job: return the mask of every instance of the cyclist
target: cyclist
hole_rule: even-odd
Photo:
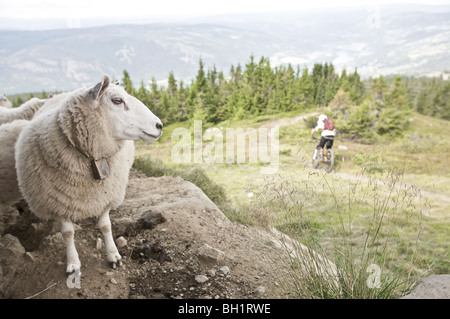
[[[330,126],[324,123],[330,121],[324,121],[328,119],[325,114],[321,114],[318,119],[316,127],[311,130],[311,139],[314,139],[314,135],[317,130],[322,130],[321,134],[321,138],[319,143],[316,148],[313,157],[314,161],[319,153],[319,159],[323,154],[323,148],[327,142],[327,149],[331,149],[333,145],[335,134],[334,124],[332,121]]]

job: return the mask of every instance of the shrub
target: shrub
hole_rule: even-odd
[[[303,119],[307,128],[311,128],[311,129],[316,127],[318,119],[318,116],[311,116]]]
[[[384,173],[387,168],[387,163],[383,160],[381,155],[379,154],[372,154],[360,153],[362,154],[358,154],[354,155],[353,159],[354,163],[362,167],[362,168],[365,172],[372,173]]]
[[[201,168],[189,166],[177,167],[169,167],[159,160],[154,160],[141,158],[137,157],[134,162],[133,167],[139,171],[150,177],[171,176],[178,176],[187,181],[191,182],[198,187],[218,206],[224,205],[226,201],[225,189],[211,180]]]

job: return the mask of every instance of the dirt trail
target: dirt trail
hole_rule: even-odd
[[[304,119],[319,114],[315,112],[307,114],[294,117],[278,119],[261,123],[257,129],[253,128],[244,130],[239,130],[235,131],[235,135],[237,143],[236,147],[237,161],[243,160],[244,162],[255,163],[259,160],[265,163],[271,163],[268,168],[262,168],[263,174],[271,174],[278,171],[279,157],[279,130],[282,127],[295,124]],[[265,131],[260,129],[268,129]],[[248,142],[246,141],[248,137]]]
[[[260,127],[265,128],[278,128],[287,126],[295,124],[302,120],[303,120],[312,116],[316,116],[320,114],[317,112],[312,112],[314,113],[309,113],[307,114],[289,118],[284,118],[262,123]]]
[[[397,191],[403,189],[408,188],[413,189],[414,187],[417,194],[417,200],[421,200],[425,199],[428,204],[428,209],[425,215],[437,218],[448,217],[441,214],[435,214],[433,213],[447,211],[450,206],[450,197],[449,195],[433,191],[426,190],[420,187],[403,183],[398,183],[395,187]],[[259,126],[262,128],[279,128],[295,124],[311,116],[319,116],[319,111],[288,118],[284,118],[263,123]],[[352,174],[345,172],[333,172],[331,176],[335,177],[341,180],[357,182],[357,181],[366,183],[366,184],[370,182],[372,178],[368,176],[360,174]],[[387,185],[389,180],[378,180]]]

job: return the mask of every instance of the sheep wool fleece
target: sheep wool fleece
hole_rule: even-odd
[[[7,206],[15,204],[22,199],[22,195],[18,186],[14,155],[15,153],[15,145],[19,135],[23,128],[31,122],[24,120],[17,120],[6,124],[0,125],[0,180],[0,207],[3,205]]]
[[[93,108],[83,88],[72,94],[59,108],[55,108],[50,112],[36,118],[26,126],[20,135],[16,146],[16,164],[19,186],[24,197],[34,214],[43,219],[69,218],[72,222],[90,217],[99,216],[107,210],[117,208],[124,200],[129,173],[134,157],[134,141],[116,141],[110,134],[110,125],[105,119],[105,111],[101,106]],[[101,181],[93,177],[92,160],[88,156],[95,159],[106,158],[110,169],[110,175]]]
[[[0,108],[0,125],[11,122],[17,120],[31,120],[34,116],[37,111],[44,105],[47,100],[45,99],[32,98],[18,107],[10,109],[6,108]]]

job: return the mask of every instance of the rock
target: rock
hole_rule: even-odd
[[[49,235],[43,238],[43,243],[45,246],[49,246],[58,245],[64,244],[64,240],[63,236],[61,232],[56,232],[56,233]]]
[[[209,263],[217,263],[223,260],[225,256],[224,252],[212,247],[207,244],[202,245],[198,250],[198,258],[203,261]]]
[[[450,299],[450,275],[434,275],[423,279],[415,288],[410,294],[405,296],[401,297],[401,299]]]
[[[42,223],[32,223],[30,227],[34,232],[41,232],[45,230],[46,225]]]
[[[166,219],[158,212],[148,211],[144,213],[138,221],[138,223],[141,228],[148,229],[152,229],[157,225],[162,223],[166,221]]]
[[[24,261],[26,251],[19,241],[17,237],[9,234],[0,237],[0,262],[1,268],[0,275],[0,297],[6,295],[9,288],[14,287],[17,280],[16,275],[20,273],[21,267]]]
[[[195,281],[198,283],[204,283],[210,279],[207,276],[203,275],[196,275],[195,277]]]
[[[230,272],[230,271],[229,267],[225,266],[224,266],[220,268],[220,270],[224,275],[228,275]]]
[[[111,278],[110,282],[115,285],[117,285],[117,281],[113,278]]]
[[[6,234],[0,238],[0,251],[3,253],[0,255],[5,255],[7,252],[16,256],[23,256],[26,252],[24,248],[21,244],[17,237],[14,236],[9,234]]]
[[[64,238],[61,232],[58,232],[53,235],[54,236],[54,240],[61,243],[64,243]]]
[[[338,148],[338,150],[348,150],[348,147],[344,145],[339,145]]]
[[[30,261],[34,262],[34,257],[30,252],[26,252],[25,256],[28,261]]]
[[[127,240],[122,236],[118,238],[115,241],[118,248],[122,248],[126,246],[127,246]]]
[[[215,277],[216,273],[214,269],[211,269],[207,271],[207,274],[211,277]]]
[[[264,294],[266,290],[265,287],[261,286],[259,286],[254,290],[254,294],[260,296]]]
[[[136,221],[131,218],[127,217],[124,217],[120,218],[113,218],[111,219],[114,229],[114,233],[118,235],[124,235],[126,236],[135,235],[136,231],[137,225]]]
[[[131,256],[132,259],[138,259],[140,263],[144,263],[146,260],[151,259],[158,261],[161,264],[167,261],[171,262],[171,257],[167,254],[164,248],[158,243],[152,243],[148,240],[144,240],[141,244],[134,248],[133,249]]]
[[[101,250],[102,248],[102,240],[101,238],[97,238],[96,243],[96,248],[97,250]]]

